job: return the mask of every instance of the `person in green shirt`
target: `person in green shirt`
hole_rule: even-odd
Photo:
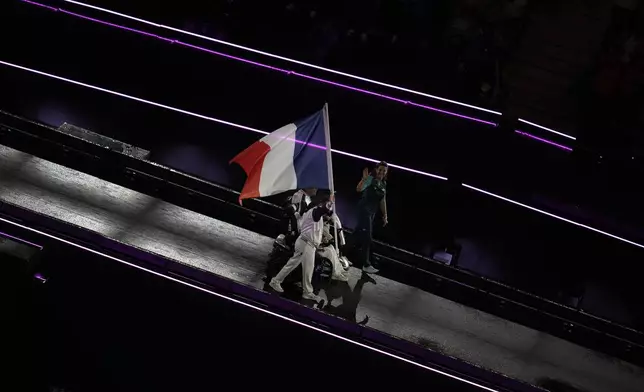
[[[371,265],[370,258],[370,246],[372,241],[373,223],[378,210],[381,212],[384,226],[388,224],[387,208],[386,201],[386,193],[388,166],[386,162],[379,162],[371,172],[365,167],[362,178],[355,190],[360,193],[361,197],[358,206],[358,215],[357,226],[354,234],[356,247],[358,251],[358,255],[362,262],[363,266],[363,271],[370,274],[379,272],[376,268]]]

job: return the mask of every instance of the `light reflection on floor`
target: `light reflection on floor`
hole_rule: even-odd
[[[0,200],[21,206],[185,264],[211,272],[257,288],[263,287],[264,265],[273,240],[243,229],[181,208],[102,180],[0,146]],[[402,338],[491,370],[531,383],[546,378],[562,380],[589,391],[639,391],[644,382],[644,370],[548,335],[379,276],[374,277],[375,283],[362,281],[360,271],[352,269],[347,289],[331,293],[334,314],[361,322],[368,316],[368,327]]]

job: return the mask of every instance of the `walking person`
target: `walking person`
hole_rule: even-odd
[[[362,178],[355,190],[360,193],[361,197],[358,206],[358,213],[357,226],[355,230],[355,243],[359,258],[362,262],[364,272],[371,274],[379,272],[370,262],[370,248],[372,240],[373,230],[373,225],[376,214],[380,210],[384,227],[388,224],[386,193],[388,166],[386,162],[379,162],[371,172],[365,167]]]
[[[308,210],[302,217],[300,223],[300,234],[295,243],[295,251],[293,255],[286,264],[275,277],[271,279],[269,286],[277,292],[282,294],[284,291],[281,284],[284,280],[298,265],[302,264],[302,283],[303,293],[302,298],[312,300],[319,302],[320,298],[313,293],[312,279],[315,263],[315,256],[322,239],[324,227],[324,216],[330,216],[333,212],[333,202],[334,198],[332,194],[329,199],[324,201],[315,207]]]

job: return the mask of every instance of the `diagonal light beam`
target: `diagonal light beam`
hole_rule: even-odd
[[[156,27],[202,39],[273,58],[354,79],[438,100],[502,116],[502,113],[433,95],[399,86],[389,84],[347,73],[327,68],[248,47],[179,29],[104,8],[73,0],[64,0],[69,3],[143,23]],[[146,32],[98,20],[53,7],[45,5],[29,0],[22,1],[56,11],[61,11],[73,15],[142,34],[155,37],[159,39],[172,42],[176,41]],[[213,51],[197,46],[179,42],[181,44],[222,56],[254,64],[259,66],[293,74],[294,72],[232,56]],[[479,119],[411,102],[404,102],[416,106],[454,116],[481,122],[496,126],[497,124]],[[336,85],[372,95],[383,95],[374,92],[340,84],[329,80],[299,74],[298,76],[319,81],[328,84]],[[552,133],[574,140],[577,138],[575,137],[520,118],[519,121]],[[383,98],[401,101],[405,100],[384,96]]]
[[[79,86],[107,93],[124,98],[132,100],[176,112],[225,125],[265,135],[270,134],[268,132],[228,121],[196,113],[148,100],[100,87],[77,81],[19,65],[0,60],[0,64],[32,73],[73,84]],[[403,166],[392,164],[390,166],[397,169],[441,180],[448,180],[445,177]],[[374,163],[380,162],[380,160],[338,150],[332,148],[332,152],[338,154]]]
[[[467,188],[496,198],[510,203],[545,215],[577,226],[603,235],[644,249],[644,245],[610,233],[563,217],[516,201],[493,193],[464,183],[461,185]]]
[[[468,120],[496,127],[497,123],[479,118],[465,115],[416,103],[376,92],[340,83],[290,70],[280,68],[244,58],[216,51],[177,40],[157,35],[149,32],[131,28],[83,15],[60,8],[56,8],[38,3],[30,0],[21,0],[24,2],[79,18],[96,23],[120,29],[141,35],[158,39],[168,43],[180,45],[231,60],[244,63],[301,78],[338,87],[368,95],[375,96],[387,100],[399,103],[413,106],[443,114]]]
[[[331,73],[353,79],[409,93],[477,110],[497,115],[502,115],[502,113],[488,109],[441,97],[395,85],[390,84],[328,68],[271,53],[221,40],[168,26],[149,21],[144,19],[77,1],[71,0],[64,0],[69,3],[118,16],[153,26],[159,28],[188,35],[220,44],[269,57],[311,68]]]

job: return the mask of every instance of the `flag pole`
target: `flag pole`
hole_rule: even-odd
[[[330,131],[329,112],[328,103],[325,103],[323,111],[324,117],[325,145],[326,143],[326,155],[328,171],[329,188],[330,188],[331,195],[335,196],[334,182],[332,160],[331,142]],[[337,224],[333,223],[334,230],[335,248],[339,257],[339,242],[338,237]],[[336,208],[334,203],[334,214]]]

